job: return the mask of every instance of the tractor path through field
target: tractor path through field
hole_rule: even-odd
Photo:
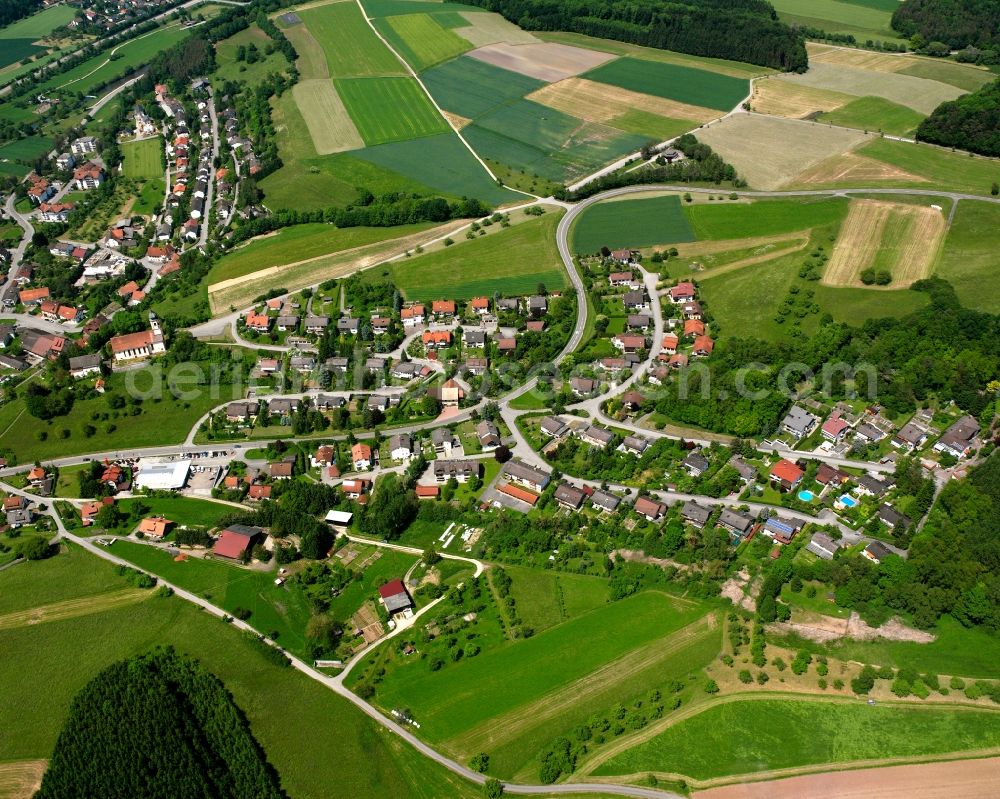
[[[787,238],[774,242],[774,248],[762,253],[745,257],[732,262],[715,267],[708,267],[691,275],[701,280],[741,269],[745,267],[772,260],[779,256],[789,255],[803,250],[809,245],[809,237],[804,238],[792,239]],[[659,291],[661,297],[669,292],[669,287]],[[699,256],[695,255],[688,258],[696,258]],[[771,245],[760,245],[766,247]],[[787,245],[782,247],[777,245]]]
[[[0,796],[4,799],[30,799],[38,789],[47,766],[48,761],[43,759],[23,760],[0,763]]]
[[[666,659],[707,633],[719,627],[716,613],[710,613],[686,626],[629,652],[607,663],[596,670],[514,710],[480,724],[448,743],[451,748],[464,753],[486,751],[521,735],[563,713],[567,707],[585,700],[615,685],[625,683],[632,677]]]
[[[0,616],[0,631],[54,621],[59,621],[101,612],[121,606],[140,602],[152,595],[152,591],[145,589],[134,589],[130,588],[112,592],[73,599],[10,613]]]

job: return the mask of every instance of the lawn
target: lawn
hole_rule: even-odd
[[[704,666],[719,649],[719,633],[708,628],[703,604],[680,602],[660,593],[645,592],[615,603],[605,604],[527,639],[508,641],[479,655],[432,673],[421,661],[409,662],[392,672],[378,688],[377,701],[383,707],[397,707],[404,702],[421,724],[421,731],[429,741],[444,742],[445,747],[463,759],[479,751],[489,751],[492,771],[506,778],[516,773],[533,774],[532,762],[544,746],[593,714]],[[604,670],[599,681],[592,676],[599,669]]]
[[[852,101],[835,110],[822,113],[818,118],[831,124],[871,131],[878,131],[893,135],[910,137],[925,116],[907,107],[879,97],[863,97]]]
[[[54,146],[54,139],[43,136],[29,136],[11,142],[0,147],[0,159],[6,159],[30,163],[51,151]]]
[[[911,707],[869,706],[860,701],[831,702],[827,701],[764,699],[757,701],[735,701],[712,707],[599,766],[595,773],[601,775],[633,774],[652,771],[667,771],[701,779],[810,765],[847,763],[853,760],[919,756],[992,747],[1000,744],[1000,714],[994,710],[959,710]]]
[[[282,53],[276,50],[269,55],[264,55],[265,48],[271,43],[271,39],[255,24],[216,44],[216,75],[224,80],[242,82],[252,86],[265,82],[271,73],[283,74],[287,70],[288,62]],[[259,60],[251,63],[237,61],[237,50],[240,45],[246,47],[252,44],[259,50]]]
[[[392,46],[409,64],[415,71],[419,72],[455,57],[472,48],[471,44],[453,31],[439,23],[435,16],[425,13],[416,13],[382,18],[375,25]]]
[[[431,190],[450,197],[474,197],[490,205],[495,206],[525,199],[523,195],[496,184],[484,168],[453,132],[413,140],[388,143],[355,151],[352,155],[372,165],[369,169],[380,167],[389,175],[390,171],[405,176],[401,180],[409,180],[427,186]]]
[[[27,413],[22,397],[0,407],[0,446],[10,447],[22,462],[131,447],[155,446],[182,442],[194,424],[205,412],[230,398],[224,385],[213,398],[211,389],[197,391],[198,396],[190,400],[178,400],[166,386],[166,377],[159,369],[146,368],[126,374],[119,373],[107,378],[107,395],[90,399],[77,399],[69,415],[45,422]],[[128,408],[113,412],[109,404],[108,395],[126,395],[126,379],[133,380],[137,390],[144,391],[160,379],[164,379],[161,399],[152,398],[142,401],[139,415],[132,415]],[[196,382],[184,375],[172,381],[182,392],[196,389]],[[88,438],[84,429],[89,424],[97,430]],[[95,419],[94,414],[110,414],[108,419]],[[209,364],[199,364],[208,375]],[[68,437],[63,437],[62,430],[68,431]]]
[[[386,794],[401,799],[434,799],[443,795],[469,799],[481,796],[481,789],[459,779],[384,732],[347,701],[293,669],[278,667],[261,655],[242,634],[179,599],[155,599],[69,620],[32,625],[0,632],[0,677],[8,687],[0,712],[0,729],[17,730],[17,734],[0,736],[0,761],[49,757],[75,694],[101,670],[113,662],[165,644],[196,658],[226,685],[281,778],[283,787],[295,799],[325,799]],[[0,609],[4,613],[100,592],[121,590],[127,585],[97,558],[75,549],[48,561],[30,562],[0,574]]]
[[[995,234],[1000,228],[1000,206],[981,202],[965,201],[959,203],[953,223],[946,236],[944,249],[937,268],[937,274],[952,283],[959,298],[966,307],[993,313],[1000,313],[1000,272],[996,268],[997,239]]]
[[[430,300],[443,298],[464,299],[501,292],[510,295],[534,293],[538,284],[543,282],[548,290],[557,290],[569,285],[555,246],[555,231],[561,214],[550,209],[543,217],[524,221],[504,230],[492,225],[486,236],[470,241],[462,239],[450,247],[410,258],[397,260],[385,266],[389,273],[389,278],[409,300]],[[383,279],[383,269],[377,268],[365,273],[365,279],[377,282]]]
[[[476,119],[505,104],[511,103],[544,86],[544,82],[467,57],[460,57],[429,70],[420,77],[442,109],[469,119]]]
[[[747,204],[697,203],[684,206],[684,214],[698,240],[725,240],[774,235],[805,230],[842,221],[847,211],[848,200],[840,198],[810,200],[783,199],[773,200],[760,200]]]
[[[239,508],[217,502],[189,497],[142,497],[137,499],[124,499],[119,503],[125,512],[129,512],[133,504],[140,503],[148,508],[147,516],[162,516],[180,526],[213,528],[218,525],[220,519],[228,515],[241,512]]]
[[[363,17],[356,3],[344,2],[326,4],[296,12],[300,18],[323,48],[327,60],[329,76],[333,78],[388,75],[404,75],[405,70],[398,60],[382,43]]]
[[[625,57],[607,63],[585,74],[584,78],[692,105],[724,111],[731,110],[744,100],[750,92],[749,81],[696,68],[674,64],[652,62],[629,57]]]
[[[326,254],[409,235],[430,228],[431,224],[427,223],[381,228],[359,227],[341,229],[327,223],[309,223],[285,228],[273,234],[256,239],[226,255],[214,264],[206,279],[208,285],[249,274],[274,266],[294,263]]]
[[[575,222],[572,233],[572,242],[575,253],[595,253],[605,246],[612,249],[627,247],[636,249],[654,245],[695,241],[695,235],[681,206],[681,199],[676,195],[663,195],[655,197],[622,200],[598,203],[587,208]]]
[[[138,141],[121,143],[121,148],[124,160],[123,172],[127,178],[139,179],[163,177],[164,173],[162,139],[159,136]]]
[[[70,4],[66,3],[53,6],[20,20],[0,29],[0,40],[27,39],[31,41],[40,39],[51,33],[54,29],[65,25],[74,19],[76,11]]]
[[[366,145],[370,146],[384,143],[418,138],[449,131],[448,125],[438,113],[415,80],[403,77],[336,79],[335,84],[340,96]]]
[[[604,578],[516,566],[504,566],[505,570],[512,579],[512,594],[515,600],[518,614],[525,624],[533,629],[536,634],[602,606],[609,601],[609,584]]]
[[[89,469],[90,464],[79,464],[79,465],[60,467],[58,477],[55,488],[55,496],[63,498],[80,498],[79,477],[81,473]]]

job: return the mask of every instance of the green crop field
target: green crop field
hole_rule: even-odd
[[[429,70],[420,77],[440,106],[447,111],[469,119],[476,119],[505,104],[515,101],[544,86],[544,82],[467,57],[460,57]]]
[[[283,54],[277,50],[266,56],[264,50],[271,42],[270,38],[255,24],[216,44],[216,75],[224,80],[237,81],[253,86],[264,82],[271,73],[281,74],[287,71],[288,63]],[[236,57],[238,46],[248,46],[252,44],[256,46],[260,55],[259,60],[253,63],[238,62]]]
[[[494,206],[524,199],[524,196],[496,184],[485,170],[454,133],[448,133],[407,141],[389,143],[352,152],[357,158],[404,176],[437,192],[454,197],[474,197]]]
[[[175,24],[135,38],[115,48],[116,59],[109,61],[109,51],[105,51],[65,72],[52,76],[37,87],[38,91],[47,92],[63,89],[69,92],[91,93],[115,78],[135,68],[145,65],[158,53],[187,38],[192,33]]]
[[[832,111],[819,114],[819,120],[841,126],[871,131],[879,131],[887,134],[910,137],[925,116],[907,107],[879,97],[862,97]]]
[[[506,229],[491,225],[486,236],[469,241],[461,238],[451,247],[401,260],[364,272],[365,279],[378,282],[383,279],[383,271],[388,270],[390,279],[409,300],[430,300],[443,298],[466,299],[499,291],[509,294],[533,293],[540,282],[551,290],[561,289],[569,284],[555,245],[555,231],[561,213],[550,209],[543,217],[520,222]]]
[[[898,0],[773,0],[772,4],[782,20],[788,23],[817,28],[830,32],[852,34],[862,42],[871,39],[898,41],[901,37],[890,26],[891,13],[899,4]]]
[[[450,59],[472,49],[472,45],[453,31],[439,23],[436,17],[425,13],[415,13],[384,18],[377,21],[376,25],[382,34],[415,71],[419,72]]]
[[[683,212],[698,240],[725,240],[774,235],[805,230],[842,221],[847,212],[848,200],[840,198],[805,200],[792,199],[758,200],[748,204],[698,203],[684,206]]]
[[[138,503],[149,508],[146,515],[155,516],[162,516],[181,526],[215,527],[221,518],[234,513],[239,513],[240,509],[227,504],[189,497],[142,497],[135,499],[124,499],[119,503],[125,511],[129,512],[132,505]]]
[[[43,51],[43,49],[33,44],[33,39],[13,39],[9,38],[3,40],[4,44],[0,56],[0,68],[13,64],[23,59]]]
[[[665,771],[700,779],[809,765],[839,764],[862,759],[922,756],[997,746],[1000,742],[1000,711],[881,705],[871,707],[858,700],[835,702],[816,700],[786,700],[755,697],[758,701],[736,701],[715,705],[601,765],[596,771],[600,776]]]
[[[681,207],[680,198],[676,195],[664,195],[656,197],[598,203],[588,208],[575,222],[572,237],[574,251],[581,254],[595,253],[605,246],[611,249],[627,247],[636,249],[654,245],[695,241],[695,235]]]
[[[652,138],[658,141],[667,141],[693,129],[697,125],[690,120],[675,119],[655,114],[638,109],[632,109],[624,114],[616,117],[612,121],[613,126],[625,131]]]
[[[946,236],[945,245],[936,273],[951,283],[963,305],[972,309],[994,313],[1000,312],[1000,270],[996,268],[997,238],[996,232],[1000,229],[1000,205],[971,201],[961,201],[958,206],[954,220]]]
[[[238,631],[177,598],[148,600],[69,619],[0,630],[0,677],[8,687],[0,711],[0,728],[18,733],[0,738],[0,762],[49,758],[75,693],[112,662],[167,644],[195,658],[222,681],[248,719],[253,733],[281,777],[282,787],[295,799],[388,795],[398,799],[436,799],[441,796],[475,799],[483,794],[481,788],[465,782],[402,743],[398,737],[384,733],[349,702],[291,668],[282,668],[271,663]],[[68,599],[121,590],[128,586],[97,558],[72,547],[70,552],[46,561],[28,563],[0,574],[0,612],[7,613]]]
[[[416,81],[410,78],[395,77],[337,79],[335,83],[337,90],[366,145],[370,146],[389,142],[413,139],[449,131],[449,127],[433,106]]]
[[[357,5],[351,2],[325,4],[296,12],[300,18],[323,48],[326,55],[330,78],[344,77],[391,75],[404,75],[405,70],[398,60],[382,43],[363,17]]]
[[[511,589],[520,618],[537,633],[600,607],[608,602],[609,590],[608,582],[604,578],[514,566],[504,566],[505,570],[512,579]]]
[[[583,122],[576,118],[528,100],[520,100],[494,110],[463,130],[463,134],[474,148],[483,156],[556,181],[569,180],[630,152],[636,152],[649,138],[626,133],[601,124]]]
[[[209,285],[275,266],[293,263],[323,255],[409,235],[431,227],[430,223],[378,228],[360,227],[340,229],[325,223],[311,223],[284,228],[276,233],[253,241],[223,257],[214,264],[206,279]]]
[[[695,68],[673,64],[652,62],[629,57],[625,57],[607,63],[585,74],[585,78],[639,92],[698,106],[724,111],[729,111],[745,99],[750,92],[749,81]]]
[[[8,40],[27,39],[32,41],[37,40],[51,33],[54,29],[65,25],[74,19],[76,12],[75,8],[67,3],[50,7],[5,27],[0,30],[0,40]]]
[[[158,136],[134,142],[127,142],[120,144],[124,160],[124,165],[123,169],[125,176],[136,179],[153,178],[164,176],[162,139]]]
[[[30,163],[50,152],[54,146],[54,139],[44,136],[29,136],[3,145],[0,149],[0,159]]]

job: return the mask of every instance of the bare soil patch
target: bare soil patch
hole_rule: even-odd
[[[528,95],[527,99],[591,122],[607,123],[635,108],[664,117],[687,120],[702,123],[720,116],[719,112],[712,109],[690,105],[576,77],[571,77],[540,89]]]
[[[844,93],[800,85],[777,79],[761,79],[754,82],[754,92],[751,104],[754,110],[761,113],[791,118],[803,119],[820,112],[828,112],[841,107],[856,98]]]
[[[1000,757],[896,766],[856,771],[839,771],[715,788],[691,794],[696,799],[839,799],[984,799],[997,796],[997,782],[1000,777]]]
[[[878,639],[926,644],[936,640],[933,634],[907,626],[895,617],[879,627],[871,627],[854,611],[846,620],[820,614],[809,613],[796,609],[793,613],[793,620],[789,622],[774,622],[768,628],[780,634],[794,633],[804,638],[822,643],[845,638],[867,641]]]
[[[39,789],[48,761],[44,759],[37,760],[25,760],[0,763],[0,796],[4,799],[29,799]]]
[[[793,180],[799,175],[831,157],[849,152],[873,138],[864,132],[771,116],[739,113],[697,131],[697,138],[710,146],[737,169],[753,188],[768,190],[776,189]]]
[[[847,153],[831,157],[799,175],[795,183],[804,186],[817,186],[846,183],[860,185],[868,185],[883,181],[906,182],[927,182],[926,178],[908,172],[898,167],[855,153]]]
[[[331,80],[327,79],[302,80],[293,86],[292,93],[305,122],[314,146],[318,155],[325,155],[364,147],[364,142],[346,109]]]
[[[615,55],[554,43],[544,43],[513,45],[501,42],[474,49],[468,55],[489,64],[548,82],[558,81],[588,71],[617,57]]]
[[[451,125],[458,130],[460,130],[473,122],[471,119],[446,111],[442,111],[442,114]]]
[[[721,595],[731,600],[734,606],[739,607],[751,612],[757,611],[753,588],[748,589],[750,574],[744,569],[722,584]]]
[[[862,287],[861,272],[876,265],[890,269],[893,279],[891,284],[881,288],[892,289],[908,288],[914,281],[929,277],[946,231],[946,220],[942,212],[929,207],[870,200],[853,200],[840,231],[822,280],[824,285]]]

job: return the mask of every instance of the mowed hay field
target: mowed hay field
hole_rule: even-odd
[[[526,218],[504,229],[492,224],[485,236],[469,240],[460,237],[452,246],[408,258],[399,259],[365,274],[366,280],[377,282],[387,279],[392,281],[408,300],[430,300],[444,298],[464,299],[501,292],[508,294],[534,293],[538,284],[543,282],[548,290],[560,290],[569,284],[555,245],[555,230],[562,215],[562,211],[550,207],[545,216]]]
[[[722,158],[736,167],[738,173],[755,189],[770,190],[785,186],[807,170],[826,160],[852,151],[871,138],[859,131],[754,114],[738,114],[698,131],[697,138],[712,147]]]
[[[125,142],[120,145],[124,162],[123,171],[126,177],[137,179],[164,177],[163,152],[163,143],[161,137],[157,137],[131,142]]]
[[[423,13],[387,17],[377,20],[376,26],[382,34],[415,71],[420,72],[472,49],[473,45],[464,39],[454,31],[440,24],[434,15]]]
[[[531,33],[522,29],[508,21],[498,14],[471,10],[459,12],[468,24],[467,26],[455,26],[454,31],[476,48],[500,42],[505,42],[509,44],[527,44],[539,42],[537,38]]]
[[[610,201],[595,204],[584,211],[574,224],[572,232],[572,243],[574,251],[580,254],[596,253],[605,246],[611,249],[628,247],[635,248],[695,241],[695,236],[681,206],[680,198],[675,194],[656,197]]]
[[[714,110],[636,92],[608,84],[579,78],[569,78],[540,89],[527,96],[527,99],[592,122],[602,122],[614,125],[621,118],[638,109],[646,113],[677,120],[700,123],[719,116]]]
[[[364,143],[369,146],[390,142],[418,138],[448,131],[449,127],[427,98],[417,82],[410,78],[393,77],[335,79],[337,90]]]
[[[665,731],[599,766],[594,773],[604,776],[669,772],[702,781],[733,775],[747,775],[779,769],[824,765],[849,767],[850,762],[922,756],[994,748],[1000,745],[1000,712],[990,709],[946,708],[931,706],[884,704],[872,707],[857,700],[831,701],[820,698],[786,699],[756,698],[744,700],[733,697],[668,727]]]
[[[366,145],[332,82],[328,79],[301,80],[292,87],[292,94],[305,122],[315,149],[318,155],[323,155],[361,148]]]
[[[616,60],[588,72],[585,77],[591,80],[609,84],[640,93],[652,95],[690,105],[729,112],[749,95],[749,81],[700,69],[672,64],[660,63],[625,57]]]
[[[357,5],[352,2],[336,2],[302,10],[296,13],[322,48],[326,57],[329,76],[336,78],[343,77],[405,75],[405,68],[379,40],[362,15]]]
[[[801,119],[823,111],[831,111],[847,104],[855,99],[853,95],[805,86],[774,79],[761,79],[754,84],[754,92],[751,104],[754,111],[765,114]]]
[[[866,269],[887,270],[892,274],[892,283],[884,288],[907,288],[914,282],[930,275],[944,239],[946,220],[942,212],[930,207],[862,199],[852,201],[821,282],[830,286],[861,287],[860,273]]]

